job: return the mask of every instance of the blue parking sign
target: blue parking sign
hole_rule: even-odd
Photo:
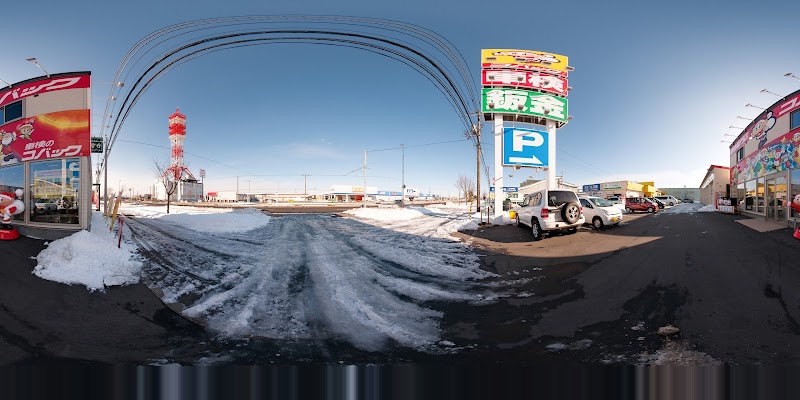
[[[548,136],[547,132],[529,129],[517,128],[504,128],[503,139],[503,164],[509,166],[518,165],[525,166],[544,167],[548,166]]]

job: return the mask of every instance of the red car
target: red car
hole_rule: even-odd
[[[643,197],[630,197],[625,199],[625,209],[626,213],[631,213],[637,211],[644,211],[650,213],[654,213],[658,211],[658,206],[654,203],[648,199]]]

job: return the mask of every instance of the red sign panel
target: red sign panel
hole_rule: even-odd
[[[482,63],[482,69],[504,69],[521,70],[536,71],[562,77],[568,77],[568,71],[564,70],[564,71],[551,68],[544,67],[536,65],[531,65],[516,63]]]
[[[0,127],[0,142],[2,150],[2,158],[0,158],[0,165],[6,165],[26,161],[42,160],[46,159],[77,156],[90,156],[90,109],[53,112],[19,120]]]
[[[559,95],[566,96],[568,84],[566,78],[549,75],[537,72],[516,70],[497,70],[491,69],[482,71],[482,83],[484,86],[491,85],[497,85],[529,88],[545,92],[554,93]]]
[[[26,97],[65,89],[86,88],[90,88],[90,75],[86,74],[85,75],[67,76],[61,76],[39,80],[22,84],[17,87],[4,91],[0,91],[0,107]]]

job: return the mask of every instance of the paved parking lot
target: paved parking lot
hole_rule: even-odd
[[[597,362],[636,362],[638,358],[660,355],[669,343],[655,333],[659,327],[672,324],[681,329],[676,339],[696,355],[707,355],[717,361],[738,364],[795,364],[800,361],[799,346],[800,295],[793,289],[800,284],[800,241],[793,239],[789,228],[761,233],[734,221],[745,217],[714,213],[626,214],[624,225],[601,231],[586,227],[573,235],[557,236],[534,242],[527,228],[508,226],[489,227],[461,237],[483,251],[485,268],[503,275],[513,275],[540,268],[544,277],[527,289],[535,293],[528,302],[519,302],[518,315],[505,314],[503,324],[519,328],[500,345],[531,356],[546,354],[546,349],[568,349],[557,352],[559,357]]]

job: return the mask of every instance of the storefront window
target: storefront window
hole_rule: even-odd
[[[736,188],[736,191],[734,195],[737,198],[739,207],[742,207],[744,203],[745,197],[745,187],[744,183],[739,183]]]
[[[15,191],[18,189],[24,189],[24,185],[23,181],[24,175],[24,167],[20,164],[10,166],[0,167],[0,192],[6,192],[14,196],[16,195]],[[20,221],[24,221],[24,212],[11,216],[12,220]]]
[[[756,180],[752,180],[745,183],[745,210],[755,211],[756,191]]]
[[[790,212],[790,216],[794,218],[800,218],[800,169],[793,169],[790,176],[791,181],[789,189],[789,198],[791,211]]]
[[[79,224],[78,215],[79,208],[78,195],[80,191],[80,164],[78,158],[34,162],[30,163],[30,198],[28,199],[30,220],[32,222]]]
[[[758,207],[757,208],[757,212],[763,214],[765,213],[765,179],[766,178],[762,177],[757,179],[757,203]]]

